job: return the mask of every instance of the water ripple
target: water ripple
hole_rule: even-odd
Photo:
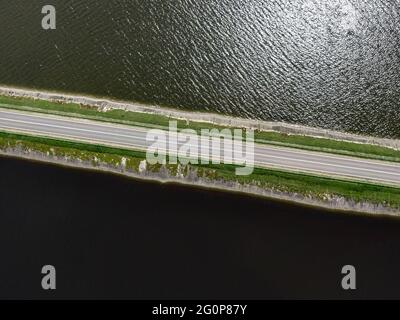
[[[300,0],[296,1],[280,0],[185,0],[163,1],[149,0],[69,1],[53,0],[58,16],[58,28],[54,33],[40,29],[42,1],[14,0],[0,6],[0,83],[85,93],[176,107],[210,111],[268,120],[284,121],[340,130],[400,138],[400,116],[399,109],[400,87],[400,0],[383,1],[351,0]]]

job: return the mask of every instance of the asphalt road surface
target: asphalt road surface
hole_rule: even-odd
[[[30,113],[4,109],[0,109],[0,130],[4,131],[28,133],[40,136],[47,136],[55,138],[60,138],[133,149],[146,150],[153,142],[145,140],[149,129],[140,127],[127,126],[95,121],[47,115],[38,113]],[[271,146],[263,144],[255,144],[254,151],[255,167],[277,168],[297,172],[320,174],[334,177],[349,178],[360,180],[400,186],[400,164],[322,153],[289,148]],[[209,154],[210,150],[204,152]]]

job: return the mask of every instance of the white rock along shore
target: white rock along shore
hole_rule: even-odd
[[[127,169],[121,164],[116,166],[104,163],[97,163],[95,166],[92,161],[88,161],[67,157],[60,157],[33,150],[22,150],[17,147],[4,150],[0,150],[0,156],[13,157],[74,168],[78,168],[112,173],[121,175],[132,178],[154,181],[162,183],[175,183],[197,187],[219,190],[225,192],[234,192],[283,201],[301,205],[332,210],[337,212],[350,213],[367,214],[373,216],[388,216],[400,218],[400,211],[381,204],[375,204],[367,202],[357,202],[340,197],[333,196],[329,197],[324,200],[318,199],[312,196],[306,196],[299,194],[279,191],[273,189],[260,187],[255,184],[243,184],[233,181],[211,180],[213,179],[197,177],[195,172],[187,176],[178,176],[172,175],[166,170],[162,170],[155,172],[140,169],[136,172]]]
[[[303,135],[321,138],[326,138],[357,143],[370,144],[382,146],[400,150],[400,139],[391,139],[359,135],[330,130],[280,122],[265,121],[240,118],[210,113],[179,110],[175,109],[130,102],[115,101],[107,99],[80,95],[74,95],[54,92],[38,91],[27,89],[0,86],[0,95],[16,97],[39,99],[55,102],[69,103],[73,103],[95,107],[101,110],[119,109],[143,113],[155,114],[188,121],[212,123],[216,125],[255,129],[265,131],[273,131],[291,134]]]

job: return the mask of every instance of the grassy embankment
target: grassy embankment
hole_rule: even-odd
[[[263,188],[307,196],[319,200],[324,200],[330,197],[341,197],[358,202],[367,202],[375,204],[382,204],[395,209],[400,209],[400,188],[379,186],[374,184],[353,182],[304,174],[289,173],[277,170],[260,169],[256,168],[251,176],[235,176],[235,166],[227,165],[194,166],[190,167],[197,170],[197,176],[214,180],[233,181],[243,184],[252,184]],[[44,155],[58,157],[87,162],[94,166],[105,165],[117,169],[121,169],[121,164],[125,162],[124,169],[133,172],[138,172],[139,164],[146,157],[144,152],[107,147],[103,146],[79,143],[46,138],[0,132],[0,150],[19,150],[25,152],[38,152]],[[189,166],[179,168],[175,165],[167,165],[166,167],[171,175],[176,176],[178,172],[186,176],[189,172]],[[147,170],[151,172],[157,172],[161,169],[161,165],[148,165]]]
[[[105,112],[98,111],[96,108],[74,104],[55,103],[42,100],[37,100],[26,98],[19,98],[0,96],[0,107],[67,116],[131,125],[161,128],[165,128],[172,119],[165,116],[149,114],[120,110],[112,110]],[[274,145],[283,146],[314,151],[319,151],[336,154],[354,156],[363,158],[385,160],[389,161],[400,162],[400,151],[389,148],[372,145],[363,144],[297,135],[291,135],[275,132],[264,132],[256,131],[255,136],[256,142]],[[190,128],[196,130],[215,128],[220,129],[224,127],[212,125],[208,123],[194,122],[189,123],[183,120],[177,120],[179,129]]]

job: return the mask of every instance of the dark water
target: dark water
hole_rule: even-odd
[[[57,31],[41,30],[41,8],[49,1],[29,0],[0,1],[0,83],[12,85],[76,92],[197,110],[205,110],[268,120],[279,120],[342,130],[400,138],[400,23],[400,1],[300,0],[296,1],[228,0],[176,0],[172,1],[136,0],[51,0],[57,9]],[[239,195],[174,186],[140,182],[115,176],[68,169],[3,158],[0,162],[0,298],[335,298],[400,298],[400,220],[372,218],[340,214]],[[52,293],[41,291],[41,266],[52,263],[57,269],[57,290]],[[342,265],[353,264],[357,269],[357,291],[349,293],[340,288]]]
[[[0,298],[314,298],[400,298],[400,221],[339,214],[255,198],[182,187],[139,182],[115,176],[62,168],[23,161],[0,158]],[[340,269],[347,264],[353,264],[357,270],[357,291],[350,293],[340,290]],[[50,293],[41,290],[41,266],[52,263],[57,269],[57,291]]]
[[[41,30],[41,7],[49,1],[37,0],[2,0],[0,4],[0,83],[84,93],[191,109],[212,111],[268,120],[279,120],[341,130],[385,136],[400,137],[400,0],[296,0],[164,0],[51,0],[56,7],[58,23],[56,32]]]

